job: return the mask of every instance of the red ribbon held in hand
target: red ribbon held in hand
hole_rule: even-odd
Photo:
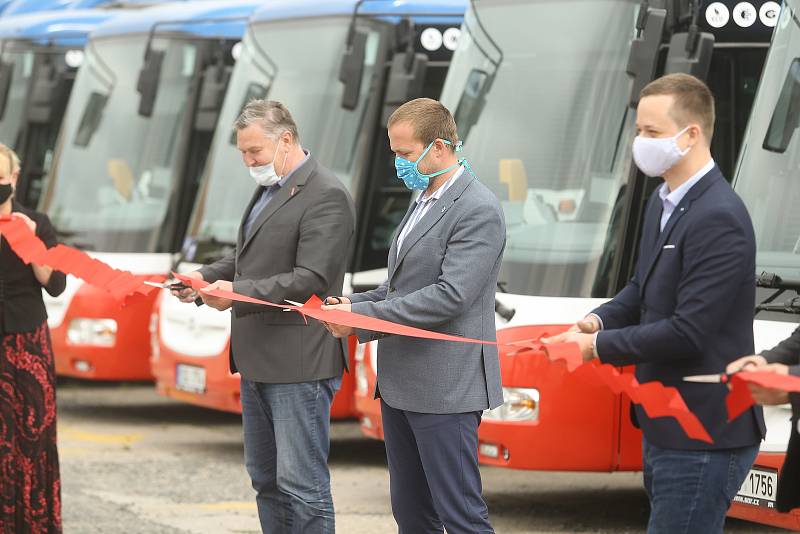
[[[94,286],[107,290],[115,300],[123,304],[129,296],[137,294],[147,295],[156,288],[144,284],[145,281],[164,282],[165,276],[138,276],[126,271],[115,269],[100,260],[94,259],[83,252],[60,244],[48,249],[22,219],[11,216],[1,216],[0,221],[0,232],[17,256],[27,264],[45,265],[63,273],[73,275]]]
[[[674,417],[690,438],[711,442],[711,438],[674,388],[668,388],[657,382],[639,384],[632,375],[618,372],[612,365],[596,363],[584,364],[576,343],[542,345],[537,339],[506,344],[439,333],[340,310],[321,310],[322,301],[314,295],[302,306],[282,305],[218,289],[204,291],[213,296],[294,311],[321,321],[390,334],[445,341],[504,346],[520,354],[535,351],[543,352],[551,364],[564,365],[568,372],[584,370],[616,393],[624,392],[636,403],[641,405],[650,417]],[[75,249],[62,245],[48,249],[22,219],[6,216],[0,218],[0,232],[17,255],[25,262],[46,265],[58,271],[73,275],[92,285],[105,289],[118,301],[124,304],[127,297],[137,294],[150,294],[155,288],[143,283],[147,281],[164,282],[165,276],[138,276],[126,271],[118,270]],[[203,281],[176,274],[175,278],[197,290],[205,289],[209,284]]]
[[[760,371],[741,371],[731,376],[730,383],[731,389],[726,399],[729,421],[733,420],[755,404],[754,400],[748,386],[751,383],[766,388],[789,392],[800,392],[800,377]]]
[[[596,363],[584,364],[577,343],[568,343],[544,345],[538,340],[521,341],[507,344],[449,335],[394,323],[380,319],[340,310],[321,310],[322,301],[314,295],[302,306],[280,305],[227,291],[215,289],[205,292],[210,295],[232,300],[292,310],[320,321],[383,333],[429,339],[501,346],[515,350],[514,355],[530,351],[543,351],[551,363],[563,363],[569,372],[580,369],[608,387],[614,392],[627,394],[634,403],[641,405],[649,417],[674,417],[689,437],[709,443],[714,442],[698,418],[689,410],[677,389],[655,382],[640,384],[632,374],[619,372],[613,365]],[[203,290],[209,283],[173,273],[174,277],[197,290]]]

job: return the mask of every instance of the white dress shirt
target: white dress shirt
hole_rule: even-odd
[[[447,181],[432,194],[426,198],[422,193],[416,200],[416,206],[403,229],[402,229],[397,241],[396,253],[398,256],[404,239],[417,223],[425,216],[432,206],[453,184],[464,172],[465,167],[462,164],[458,169]]]
[[[691,188],[704,176],[714,168],[715,164],[714,159],[710,159],[698,172],[674,190],[670,191],[666,182],[663,183],[659,190],[658,194],[662,202],[663,209],[659,228],[663,231],[671,215]]]

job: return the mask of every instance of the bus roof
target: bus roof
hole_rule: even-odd
[[[185,2],[172,2],[162,5],[126,13],[124,17],[117,17],[98,27],[91,33],[90,38],[110,37],[119,35],[149,33],[155,24],[159,24],[157,32],[181,33],[202,38],[241,38],[245,31],[247,19],[258,6],[263,5],[265,0],[228,0],[222,1],[196,0]],[[213,19],[237,19],[229,21],[213,20]]]
[[[3,12],[4,16],[19,15],[66,8],[75,0],[13,0],[8,3],[6,8]]]
[[[5,17],[0,18],[0,40],[29,40],[37,43],[70,46],[82,46],[86,43],[89,33],[102,23],[114,17],[115,11],[81,9],[83,10],[51,11]]]
[[[45,11],[69,9],[114,8],[122,8],[131,6],[138,7],[146,5],[163,3],[167,0],[0,0],[0,11],[5,15],[19,15]],[[5,12],[3,9],[4,5],[6,8]]]
[[[275,20],[333,16],[350,16],[354,11],[357,0],[269,0],[257,11],[253,15],[252,22],[262,22]],[[455,14],[463,14],[468,6],[469,0],[365,0],[359,9],[358,13],[364,15],[374,14],[403,16],[409,14],[421,14],[430,15],[434,17]]]
[[[7,8],[8,8],[12,1],[13,0],[0,0],[0,15],[4,13]]]

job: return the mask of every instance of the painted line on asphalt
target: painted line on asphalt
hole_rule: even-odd
[[[85,431],[70,427],[60,427],[57,432],[63,437],[73,440],[98,444],[127,445],[132,445],[142,439],[142,434],[114,434],[91,432]]]

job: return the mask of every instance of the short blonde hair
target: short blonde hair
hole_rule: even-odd
[[[406,122],[411,125],[415,138],[427,146],[439,139],[450,141],[452,150],[458,142],[457,127],[453,117],[449,110],[439,101],[427,98],[418,98],[402,105],[392,113],[388,121],[387,129],[398,123]]]
[[[670,110],[669,114],[681,128],[693,122],[699,124],[706,138],[710,142],[713,135],[715,120],[715,107],[714,98],[708,86],[701,80],[691,75],[683,73],[676,73],[663,76],[651,82],[643,88],[640,94],[640,99],[649,96],[670,95],[674,97],[674,102]]]
[[[20,160],[16,153],[12,149],[6,145],[0,142],[0,155],[5,156],[9,163],[10,168],[10,172],[13,173],[20,169]]]

